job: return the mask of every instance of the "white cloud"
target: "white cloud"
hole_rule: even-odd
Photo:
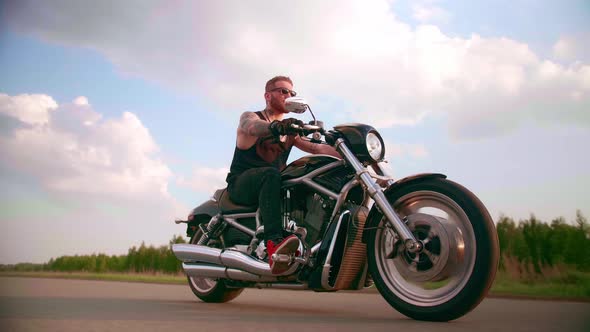
[[[99,122],[101,116],[90,108],[88,102],[80,103],[83,97],[79,97],[73,103],[60,106],[48,95],[21,95],[12,97],[0,93],[0,112],[19,119],[31,126],[15,130],[12,137],[1,139],[0,151],[5,163],[10,163],[12,167],[24,170],[40,179],[49,188],[60,191],[125,195],[133,195],[148,192],[167,195],[167,185],[171,172],[162,161],[154,157],[158,149],[149,132],[134,114],[126,112],[118,119],[107,119]]]
[[[427,149],[423,144],[415,144],[409,143],[397,144],[389,142],[385,142],[386,152],[386,158],[391,160],[412,157],[410,158],[421,159],[426,158],[430,155]]]
[[[553,48],[553,52],[556,57],[562,59],[566,60],[570,60],[574,58],[575,54],[575,45],[573,40],[569,38],[565,38],[561,37],[554,45]]]
[[[566,62],[578,62],[590,59],[590,46],[587,41],[590,37],[590,32],[586,32],[573,35],[561,36],[559,40],[552,47],[553,54],[556,59]]]
[[[85,97],[78,97],[71,103],[58,104],[52,97],[45,95],[26,95],[10,96],[0,93],[0,114],[7,119],[18,119],[20,124],[9,129],[8,135],[0,135],[0,179],[3,185],[0,195],[3,208],[15,211],[0,213],[2,231],[0,235],[2,246],[1,262],[13,262],[21,257],[43,261],[59,255],[99,252],[123,253],[132,245],[145,241],[152,244],[164,244],[175,234],[181,234],[184,230],[173,228],[172,219],[187,212],[168,192],[168,184],[172,176],[170,169],[159,157],[158,147],[147,129],[136,115],[125,111],[120,118],[104,118],[92,108]],[[31,241],[37,243],[57,242],[60,246],[48,245],[45,251],[35,251],[31,248],[15,253],[14,241],[26,233]],[[12,201],[28,208],[11,209]],[[43,232],[28,232],[29,229],[43,229]],[[46,218],[32,217],[47,213]],[[25,196],[19,197],[19,192],[28,192]]]
[[[73,100],[73,104],[80,106],[90,105],[87,98],[83,96],[79,96]]]
[[[413,14],[413,18],[420,22],[425,23],[448,23],[452,17],[451,13],[446,10],[427,1],[428,2],[422,2],[412,5]]]
[[[587,109],[590,102],[589,65],[579,62],[563,65],[539,58],[525,43],[505,38],[486,38],[476,35],[466,38],[448,36],[432,25],[423,25],[413,28],[395,17],[387,1],[346,0],[335,3],[311,1],[300,1],[286,11],[281,3],[255,1],[193,2],[97,2],[87,3],[18,1],[7,8],[7,19],[14,28],[53,42],[90,48],[103,54],[127,75],[139,76],[209,99],[217,108],[234,111],[259,103],[263,83],[275,74],[288,74],[295,79],[296,89],[311,100],[326,97],[342,101],[347,120],[378,123],[381,128],[399,124],[417,124],[423,117],[443,113],[448,116],[453,136],[461,139],[500,135],[520,126],[523,122],[570,123],[586,127],[590,125]],[[418,16],[430,20],[446,16],[430,2]],[[553,74],[546,76],[546,68],[552,66]]]
[[[0,113],[18,120],[25,124],[36,125],[43,125],[48,123],[49,119],[50,113],[56,109],[58,105],[51,97],[44,95],[26,95],[26,94],[13,97],[0,93]]]
[[[227,187],[227,184],[225,180],[230,168],[225,167],[219,168],[199,167],[195,167],[192,174],[189,178],[179,177],[176,182],[180,186],[189,188],[197,192],[208,194],[213,194],[215,190]]]

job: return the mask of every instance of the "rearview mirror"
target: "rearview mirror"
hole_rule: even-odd
[[[308,105],[304,98],[298,97],[292,97],[285,99],[285,105],[288,112],[300,114],[305,112],[308,109]]]

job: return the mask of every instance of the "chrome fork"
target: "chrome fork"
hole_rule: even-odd
[[[386,217],[387,221],[393,228],[398,235],[404,242],[406,249],[411,252],[418,252],[422,250],[423,244],[415,238],[408,228],[403,220],[399,218],[399,217],[390,205],[381,188],[371,176],[367,168],[363,166],[352,152],[346,145],[344,140],[341,138],[336,140],[335,147],[352,167],[355,171],[357,177],[371,197]]]

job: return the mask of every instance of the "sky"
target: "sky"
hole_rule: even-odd
[[[495,221],[504,214],[518,221],[533,215],[546,222],[561,216],[572,223],[578,209],[588,217],[590,206],[590,3],[584,0],[546,1],[517,0],[451,1],[422,0],[256,1],[56,1],[5,0],[0,5],[0,265],[21,262],[42,263],[59,256],[96,253],[125,254],[132,245],[165,245],[175,235],[183,235],[185,228],[173,222],[210,197],[216,188],[223,188],[235,144],[235,133],[240,113],[264,109],[264,83],[277,74],[290,76],[299,95],[307,99],[315,114],[328,127],[353,121],[374,125],[384,137],[388,166],[396,179],[422,172],[439,172],[470,189],[485,203]],[[294,150],[289,161],[305,155]],[[308,113],[296,117],[310,121]]]

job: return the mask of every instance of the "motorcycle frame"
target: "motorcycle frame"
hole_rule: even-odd
[[[286,190],[297,185],[303,184],[315,190],[336,201],[331,213],[330,222],[332,222],[340,213],[346,198],[351,189],[360,184],[357,178],[352,179],[343,186],[339,193],[335,192],[312,180],[319,175],[346,164],[345,160],[335,160],[335,161],[321,167],[311,172],[300,177],[283,181],[281,189]],[[255,212],[231,214],[222,214],[224,220],[229,226],[233,227],[250,236],[255,240],[259,234],[263,233],[264,227],[261,222],[259,210]],[[256,230],[252,229],[239,223],[238,219],[255,218],[256,222]],[[316,254],[322,243],[326,239],[322,239],[309,250],[312,255]],[[287,230],[290,220],[283,219],[283,228]],[[361,206],[370,207],[370,203],[366,197]]]

